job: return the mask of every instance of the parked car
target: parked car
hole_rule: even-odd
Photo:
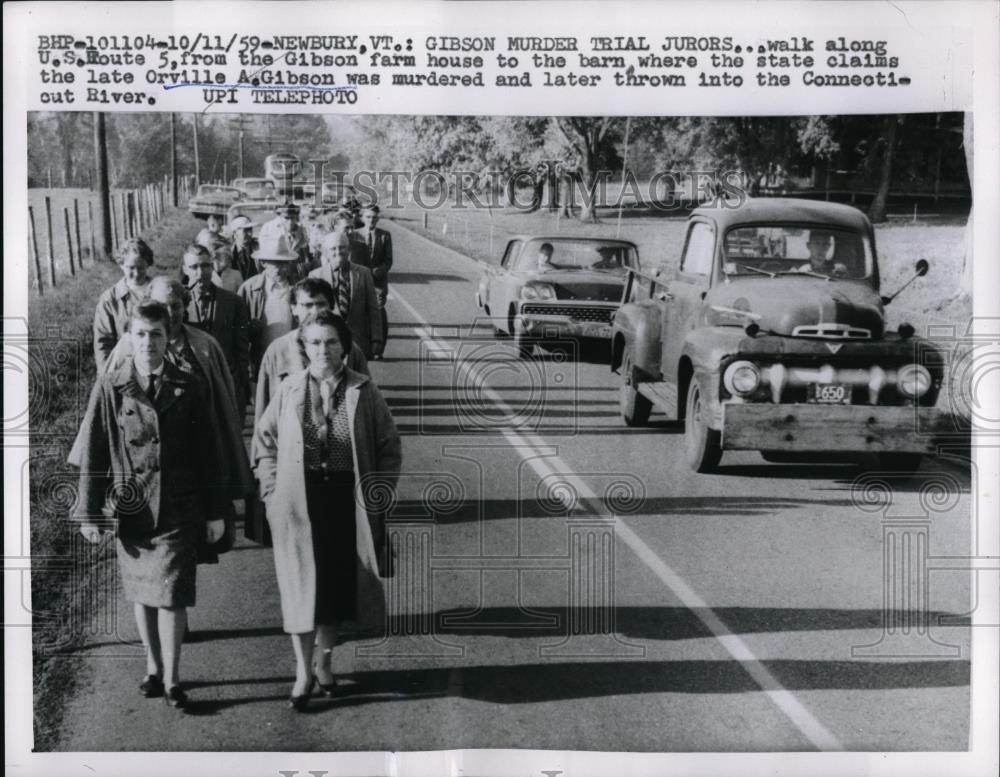
[[[277,189],[274,180],[269,178],[238,178],[233,181],[233,187],[240,189],[243,193],[244,199],[253,201],[266,200],[275,200],[277,197]]]
[[[245,201],[230,205],[227,214],[227,223],[231,222],[235,217],[241,215],[249,218],[253,225],[252,230],[253,236],[257,236],[263,224],[276,218],[275,206],[278,204],[274,201]]]
[[[676,273],[629,273],[624,304],[614,318],[611,366],[622,375],[621,412],[626,425],[645,424],[654,406],[673,419],[683,419],[685,453],[691,468],[702,473],[716,469],[724,450],[760,450],[771,461],[794,461],[807,452],[877,452],[883,465],[896,469],[915,470],[923,454],[934,451],[934,433],[943,429],[944,414],[934,408],[943,379],[943,354],[930,342],[914,337],[913,326],[903,325],[895,332],[885,332],[884,307],[894,297],[880,297],[880,277],[872,227],[862,212],[844,205],[793,199],[749,199],[738,210],[706,205],[690,214],[680,266]],[[918,261],[915,275],[926,274],[927,261]]]
[[[552,236],[516,236],[509,241],[498,266],[488,266],[481,279],[476,294],[476,302],[486,315],[492,317],[497,334],[511,336],[521,358],[530,358],[535,346],[569,338],[609,338],[611,334],[611,317],[621,304],[626,271],[640,267],[636,244],[622,240],[556,235]]]
[[[195,217],[204,219],[211,214],[224,216],[231,205],[243,199],[243,192],[235,187],[213,184],[203,184],[198,187],[197,193],[188,201],[188,209]]]

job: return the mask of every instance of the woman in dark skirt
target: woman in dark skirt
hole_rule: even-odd
[[[352,348],[351,332],[340,317],[324,309],[307,317],[297,331],[306,370],[285,380],[258,422],[252,451],[271,529],[284,628],[291,635],[296,661],[296,678],[289,703],[295,711],[304,709],[316,680],[328,695],[336,688],[330,661],[341,621],[356,620],[362,628],[384,626],[385,604],[380,575],[386,574],[384,516],[370,503],[394,487],[401,464],[400,438],[383,397],[369,378],[345,367],[343,358]],[[314,640],[321,653],[313,667]]]
[[[200,542],[214,543],[222,536],[228,504],[224,487],[211,477],[217,458],[203,385],[165,360],[170,313],[163,304],[146,300],[132,308],[128,322],[132,358],[98,377],[74,449],[74,460],[81,468],[79,495],[72,517],[79,521],[83,536],[97,543],[104,528],[117,529],[119,569],[126,598],[133,603],[138,630],[146,651],[146,674],[139,691],[146,697],[164,697],[170,706],[184,707],[187,698],[180,686],[179,661],[188,608],[195,605],[197,552]]]

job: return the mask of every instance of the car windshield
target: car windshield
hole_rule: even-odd
[[[225,195],[234,197],[239,195],[239,190],[231,187],[209,184],[202,184],[198,190],[198,195]]]
[[[274,182],[267,179],[251,180],[245,182],[244,189],[248,195],[261,196],[270,195],[274,193],[275,189]]]
[[[635,247],[628,244],[593,240],[558,239],[537,239],[528,242],[520,254],[519,269],[524,270],[552,271],[559,270],[595,270],[622,274],[626,267],[636,267]]]
[[[864,279],[869,277],[873,270],[873,254],[870,242],[864,234],[848,230],[824,226],[784,225],[767,224],[758,226],[743,226],[731,229],[726,233],[723,248],[723,269],[727,275],[811,275],[829,278]]]

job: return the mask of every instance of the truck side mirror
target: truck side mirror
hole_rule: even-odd
[[[915,274],[905,283],[894,294],[886,296],[882,296],[881,300],[884,305],[888,305],[907,287],[915,280],[926,275],[929,270],[929,262],[925,259],[921,258],[916,263],[914,269]]]

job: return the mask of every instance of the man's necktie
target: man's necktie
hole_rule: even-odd
[[[372,257],[374,250],[374,230],[369,230],[368,235],[368,246],[369,256]]]
[[[347,270],[342,269],[338,271],[338,307],[340,316],[346,320],[349,314],[350,300],[350,276]]]
[[[200,315],[201,322],[209,323],[211,315],[211,298],[210,291],[202,286],[200,293],[199,299]]]
[[[146,393],[151,403],[155,402],[155,398],[157,393],[157,376],[152,374],[148,376],[149,379]]]

